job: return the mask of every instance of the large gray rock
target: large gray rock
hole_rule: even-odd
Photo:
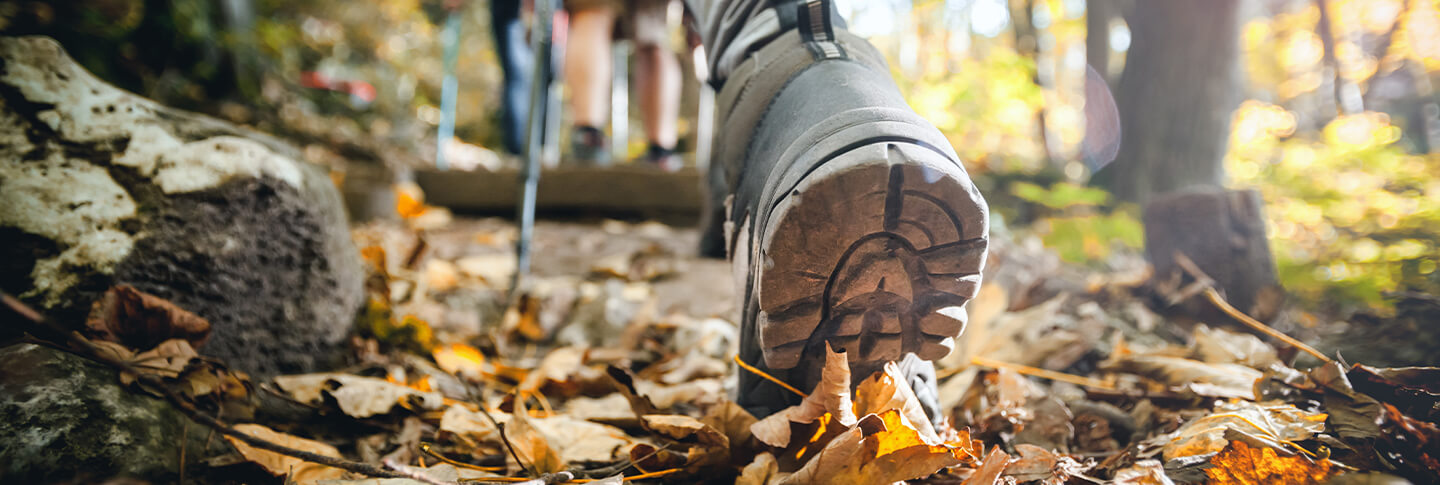
[[[77,479],[100,479],[125,476],[165,483],[178,479],[182,443],[187,446],[184,455],[192,478],[205,470],[199,461],[230,449],[221,439],[206,440],[211,429],[191,422],[162,399],[122,389],[115,371],[77,356],[43,346],[23,344],[0,348],[0,403],[0,483],[47,483]]]
[[[72,61],[56,42],[45,38],[0,38],[0,241],[0,287],[64,323],[79,324],[92,301],[112,284],[125,283],[165,298],[211,321],[214,333],[202,353],[219,357],[236,368],[263,375],[307,371],[323,364],[346,335],[363,300],[363,278],[338,192],[324,170],[297,160],[290,146],[214,119],[169,109],[101,82]]]

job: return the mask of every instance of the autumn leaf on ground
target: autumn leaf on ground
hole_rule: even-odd
[[[332,396],[345,414],[353,417],[362,418],[388,413],[403,399],[422,409],[438,409],[444,398],[437,392],[426,392],[377,378],[366,377],[337,373],[318,373],[275,377],[274,383],[298,401],[313,404],[320,404],[324,395]]]
[[[877,415],[868,415],[853,427],[827,444],[824,449],[799,470],[785,479],[782,483],[797,483],[889,484],[898,481],[926,477],[950,466],[974,462],[974,457],[967,442],[964,447],[927,443],[917,430],[908,425],[900,410],[892,409]]]
[[[485,357],[477,348],[461,343],[455,343],[450,345],[438,346],[432,351],[432,355],[438,367],[444,371],[459,377],[474,380],[479,380],[486,374],[485,367]]]
[[[186,339],[194,349],[202,347],[209,337],[211,326],[207,320],[177,306],[169,301],[127,285],[118,285],[111,288],[93,304],[85,325],[89,334],[96,339],[117,342],[136,349],[147,349],[173,338]]]
[[[1233,441],[1220,453],[1210,459],[1211,467],[1204,470],[1211,485],[1242,485],[1271,483],[1304,484],[1322,483],[1337,471],[1328,460],[1315,461],[1303,456],[1279,456],[1274,449],[1253,447],[1241,441]]]
[[[528,468],[537,473],[544,474],[559,472],[565,469],[565,461],[551,445],[548,439],[530,423],[523,400],[517,400],[515,411],[509,423],[505,428],[504,438],[510,443],[519,459],[523,461],[522,468]]]
[[[152,349],[133,355],[128,361],[134,367],[144,373],[168,379],[178,377],[193,360],[199,357],[198,353],[191,347],[188,341],[180,339],[172,339],[164,342]],[[135,377],[127,373],[122,373],[120,381],[127,386],[134,381]]]
[[[769,453],[761,453],[756,456],[752,462],[743,468],[741,474],[735,481],[735,485],[767,485],[776,482],[780,477],[777,462],[773,455]]]
[[[623,456],[636,442],[623,431],[614,427],[578,419],[562,414],[541,418],[527,417],[529,426],[539,431],[553,449],[567,461],[589,463],[611,462]],[[498,431],[488,418],[477,412],[466,409],[459,405],[451,405],[442,415],[438,428],[444,434],[462,436],[461,441],[484,444],[493,450],[504,450]],[[509,424],[514,416],[510,414],[491,412],[493,417],[510,432]]]
[[[855,390],[855,413],[859,415],[878,414],[891,409],[898,410],[908,426],[913,428],[929,443],[940,443],[932,424],[920,404],[913,390],[895,362],[887,362],[882,372],[876,373],[860,383]]]
[[[1020,483],[1038,481],[1046,485],[1057,485],[1065,483],[1071,478],[1089,470],[1091,466],[1079,463],[1069,456],[1060,455],[1040,447],[1027,444],[1016,444],[1015,448],[1020,458],[1007,466],[1004,472],[1005,476],[1012,477]]]
[[[964,481],[962,485],[993,485],[1000,479],[1001,475],[1009,465],[1009,457],[998,445],[993,447],[991,452],[985,456],[979,468],[968,478]]]
[[[318,480],[340,479],[343,474],[343,470],[305,461],[300,459],[265,450],[254,448],[237,438],[224,436],[244,458],[259,465],[275,476],[287,476],[288,480],[300,483],[311,483]],[[335,458],[342,458],[335,446],[278,432],[257,424],[238,424],[233,429],[251,436],[288,447]]]
[[[1234,401],[1220,404],[1212,414],[1189,422],[1173,433],[1164,437],[1169,441],[1164,447],[1164,456],[1166,460],[1213,453],[1223,450],[1230,442],[1229,436],[1239,433],[1248,440],[1269,445],[1278,448],[1283,448],[1285,442],[1304,440],[1325,429],[1326,414],[1305,412],[1289,404],[1277,403],[1259,404],[1247,401]]]
[[[1173,481],[1165,474],[1163,466],[1159,460],[1141,460],[1126,468],[1117,471],[1113,478],[1112,485],[1175,485]]]
[[[752,433],[764,443],[779,448],[785,448],[791,442],[790,423],[809,423],[828,413],[833,417],[834,425],[844,428],[852,427],[857,421],[852,403],[850,390],[851,374],[845,354],[834,352],[827,343],[825,364],[822,370],[821,380],[811,392],[800,404],[788,408],[765,418],[751,426]]]
[[[1255,399],[1253,388],[1256,381],[1263,376],[1262,372],[1244,365],[1223,363],[1209,363],[1178,357],[1159,355],[1122,355],[1118,353],[1100,367],[1105,370],[1132,373],[1147,377],[1176,388],[1186,389],[1199,396],[1225,398]]]

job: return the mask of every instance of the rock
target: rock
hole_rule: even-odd
[[[296,150],[271,138],[214,119],[169,109],[101,82],[72,61],[54,40],[38,37],[0,38],[0,240],[0,287],[62,322],[79,325],[92,302],[112,284],[126,283],[166,299],[211,321],[213,336],[201,353],[222,358],[234,368],[262,375],[305,372],[320,368],[344,339],[363,300],[362,274],[338,192],[324,170],[297,160]]]
[[[210,454],[204,451],[210,429],[190,421],[161,399],[121,389],[117,372],[72,354],[35,344],[17,344],[0,350],[0,410],[0,480],[9,483],[48,483],[74,480],[79,483],[113,477],[134,477],[158,483],[175,482],[178,477],[182,442],[187,445],[185,457],[191,477],[205,470],[200,460],[229,450],[222,440],[215,439]]]

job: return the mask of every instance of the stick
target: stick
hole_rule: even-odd
[[[1101,380],[1023,365],[999,361],[978,356],[971,358],[973,364],[997,369],[1002,368],[1012,370],[1023,375],[1027,375],[1084,386],[1102,389],[1113,390],[1115,387]]]
[[[807,394],[757,368],[745,363],[737,354],[732,358],[739,366],[745,370],[753,373],[778,385],[783,388],[804,398],[809,396]]]
[[[40,330],[41,334],[63,335],[67,342],[78,348],[83,356],[135,376],[137,382],[159,393],[165,400],[190,419],[243,442],[253,447],[332,467],[373,477],[392,478],[407,478],[405,475],[371,465],[323,455],[284,446],[237,431],[219,420],[204,413],[173,391],[158,378],[142,372],[128,363],[109,357],[97,346],[76,332],[66,332],[23,303],[4,293],[0,293],[0,301],[13,312],[24,317],[30,327]]]
[[[1187,256],[1182,252],[1176,251],[1175,256],[1176,264],[1199,282],[1205,282],[1202,293],[1211,304],[1224,313],[1254,330],[1283,342],[1315,357],[1325,364],[1329,364],[1334,361],[1322,353],[1298,340],[1268,326],[1230,305],[1214,288],[1214,281],[1207,275]]]

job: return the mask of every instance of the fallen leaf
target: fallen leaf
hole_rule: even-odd
[[[857,422],[851,398],[850,385],[850,372],[846,356],[831,349],[827,342],[826,353],[826,362],[822,370],[821,380],[799,405],[792,406],[759,421],[751,426],[751,432],[761,441],[776,448],[785,448],[791,442],[790,423],[809,423],[826,414],[832,415],[835,423],[843,428],[848,428]]]
[[[1141,460],[1126,468],[1116,471],[1112,483],[1114,485],[1174,485],[1173,481],[1165,474],[1163,466],[1159,460]]]
[[[929,418],[925,413],[908,381],[901,373],[895,362],[887,362],[884,366],[883,371],[875,374],[861,382],[857,387],[854,394],[855,414],[859,415],[878,414],[888,410],[898,410],[908,426],[913,428],[929,443],[939,443],[940,441]]]
[[[1260,371],[1243,365],[1235,364],[1213,364],[1185,358],[1157,355],[1117,355],[1100,366],[1105,370],[1132,373],[1147,377],[1176,388],[1183,388],[1203,397],[1255,399],[1254,384],[1264,375]]]
[[[516,258],[510,253],[497,253],[469,256],[459,259],[455,263],[461,274],[470,277],[479,279],[491,287],[498,288],[508,285],[516,270]]]
[[[943,444],[930,444],[913,428],[907,425],[899,410],[892,409],[877,415],[868,415],[840,436],[832,440],[802,468],[785,479],[782,483],[814,483],[889,484],[898,481],[922,478],[933,474],[944,468],[974,461],[968,442],[962,447]]]
[[[1233,332],[1218,328],[1214,329],[1202,324],[1197,326],[1193,333],[1195,341],[1191,357],[1207,363],[1218,364],[1237,364],[1262,370],[1280,362],[1275,348],[1269,345],[1252,335]]]
[[[992,485],[998,482],[1009,463],[1009,456],[997,446],[993,447],[991,452],[985,456],[979,468],[968,478],[961,485]]]
[[[425,265],[423,274],[426,290],[435,293],[443,293],[454,289],[459,286],[459,278],[460,274],[455,264],[445,260],[431,259]]]
[[[735,485],[768,485],[777,481],[779,473],[778,466],[774,456],[767,452],[758,454],[751,463],[745,466],[742,470],[741,475],[735,480]]]
[[[117,342],[136,349],[146,349],[154,347],[164,341],[177,338],[187,340],[193,348],[200,348],[208,340],[212,325],[206,320],[162,298],[139,290],[129,285],[118,285],[111,288],[93,305],[85,323],[89,335],[94,339]]]
[[[1339,470],[1333,469],[1329,460],[1314,461],[1302,456],[1279,456],[1274,449],[1266,447],[1257,448],[1240,441],[1233,441],[1220,453],[1209,459],[1212,466],[1203,470],[1212,485],[1279,483],[1295,484],[1308,483],[1315,484],[1322,483]]]
[[[535,473],[546,474],[565,470],[565,461],[557,451],[551,447],[549,439],[531,424],[527,415],[523,400],[516,400],[516,413],[511,415],[510,423],[506,424],[504,438],[508,440],[519,459],[523,461],[522,467],[533,469]]]
[[[667,415],[653,414],[641,416],[641,423],[647,429],[664,437],[683,442],[693,442],[704,446],[729,448],[729,440],[724,434],[694,418],[681,415]]]
[[[622,458],[635,443],[625,432],[615,427],[574,418],[566,415],[554,415],[542,418],[528,417],[527,422],[542,435],[557,454],[569,462],[584,463],[610,462]],[[448,407],[442,415],[438,428],[442,432],[464,436],[476,442],[487,442],[500,445],[499,433],[489,420],[482,415],[458,405]],[[510,432],[509,427],[514,415],[492,411],[492,416]]]
[[[252,447],[239,439],[225,435],[226,440],[231,443],[244,458],[259,465],[274,476],[287,476],[290,481],[306,483],[318,480],[337,479],[343,476],[343,470],[305,461],[294,457]],[[234,429],[251,436],[288,447],[335,458],[342,458],[338,450],[331,445],[274,431],[264,426],[255,424],[237,424]]]
[[[191,347],[188,341],[180,339],[173,339],[163,342],[154,348],[134,355],[128,360],[132,366],[145,373],[168,379],[178,377],[194,359],[198,358],[199,354]],[[121,379],[122,384],[129,385],[135,377],[122,372]]]
[[[731,445],[732,451],[740,447],[747,447],[755,438],[750,428],[758,420],[742,407],[733,401],[726,399],[710,409],[705,416],[701,418],[701,422],[723,433]]]
[[[403,399],[408,400],[423,409],[439,409],[444,398],[437,392],[427,392],[375,378],[336,373],[319,373],[274,377],[274,383],[298,401],[311,404],[320,404],[324,395],[334,398],[344,414],[358,418],[363,418],[388,413]]]
[[[484,366],[486,357],[476,348],[462,343],[455,343],[450,345],[438,346],[433,350],[432,355],[438,367],[448,373],[461,377],[474,380],[480,379],[486,374]]]
[[[1067,456],[1060,455],[1040,447],[1027,444],[1018,444],[1014,446],[1020,458],[1010,463],[1004,470],[1004,476],[1012,477],[1019,482],[1038,481],[1046,485],[1058,485],[1066,483],[1071,477],[1089,470],[1091,466],[1082,464]]]
[[[1238,432],[1280,448],[1284,442],[1304,440],[1324,430],[1327,414],[1305,412],[1287,403],[1259,404],[1247,401],[1233,401],[1220,404],[1212,414],[1187,423],[1173,433],[1163,436],[1169,441],[1164,446],[1163,456],[1168,460],[1221,452],[1230,442],[1226,432]]]

